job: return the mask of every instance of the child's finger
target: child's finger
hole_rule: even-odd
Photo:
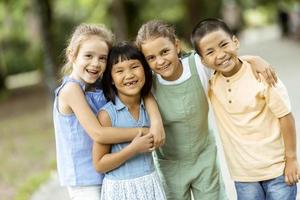
[[[258,73],[254,70],[252,70],[255,77],[260,83],[261,79]]]
[[[158,147],[159,143],[159,141],[157,137],[154,137],[154,146],[155,148]]]
[[[138,132],[137,137],[140,137],[144,134],[143,133],[142,129],[139,129]]]
[[[266,73],[268,85],[269,83],[271,86],[275,86],[276,82],[277,82],[277,78],[275,72],[271,70],[273,69],[269,68],[267,68],[265,73]]]
[[[270,74],[273,79],[274,79],[275,83],[277,83],[277,79],[278,80],[276,72],[274,68],[271,67],[273,66],[270,66],[269,71]]]
[[[288,175],[285,175],[285,182],[288,184],[286,185],[291,185],[290,182]]]
[[[154,146],[148,149],[150,150],[147,151],[151,152],[155,150],[155,147]]]
[[[298,182],[297,177],[298,179],[297,174],[292,174],[290,178],[291,184],[294,184]]]
[[[297,183],[297,182],[296,178],[297,180],[296,174],[289,174],[287,175],[288,179],[288,185],[292,185],[296,183]]]

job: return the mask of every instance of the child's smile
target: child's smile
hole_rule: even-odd
[[[235,36],[231,37],[225,32],[221,30],[217,30],[206,35],[199,41],[198,45],[201,52],[201,56],[203,64],[216,70],[221,72],[225,76],[231,76],[239,70],[241,64],[238,59],[237,50],[239,43]]]
[[[137,60],[125,60],[117,63],[113,65],[112,71],[111,73],[113,81],[113,83],[115,86],[118,92],[118,96],[122,99],[122,97],[129,96],[134,96],[139,97],[141,90],[144,85],[145,81],[144,71],[141,63]]]

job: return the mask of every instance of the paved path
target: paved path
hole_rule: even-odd
[[[300,156],[300,150],[299,152],[300,142],[300,76],[300,41],[282,40],[279,37],[278,31],[276,27],[271,27],[263,29],[247,31],[244,35],[247,40],[241,39],[240,55],[249,54],[258,55],[264,58],[274,66],[279,76],[286,86],[289,91],[290,98],[292,103],[293,113],[296,120],[296,125],[298,132],[298,156]],[[33,194],[31,200],[69,200],[66,189],[59,187],[56,174],[54,173],[52,177],[48,182],[41,186],[41,188]],[[230,200],[236,200],[235,191],[232,182],[229,177],[226,167],[224,159],[221,151],[221,165],[225,181],[227,193],[229,194]],[[298,195],[298,200],[300,200],[300,192]]]

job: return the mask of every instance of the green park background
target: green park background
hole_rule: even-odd
[[[52,171],[56,169],[55,152],[55,143],[52,119],[52,112],[53,90],[58,85],[60,77],[59,71],[64,62],[64,49],[74,27],[80,23],[103,23],[113,30],[116,35],[117,40],[126,40],[133,41],[139,27],[149,19],[160,19],[168,21],[174,25],[180,38],[184,43],[185,50],[190,49],[189,36],[193,26],[201,19],[208,17],[216,17],[223,18],[226,13],[225,6],[235,4],[239,10],[238,31],[265,26],[278,23],[278,10],[282,9],[288,13],[293,13],[299,6],[300,0],[0,0],[0,200],[27,200],[38,187],[48,179]],[[299,26],[289,30],[287,37],[299,39],[300,33]]]

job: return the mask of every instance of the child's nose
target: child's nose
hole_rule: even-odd
[[[158,65],[162,65],[164,63],[164,59],[160,56],[158,56],[157,59],[157,63]]]
[[[126,79],[129,79],[134,77],[134,75],[131,70],[127,70],[125,74]]]
[[[92,60],[92,65],[98,67],[100,66],[100,62],[99,59],[95,58]]]
[[[218,50],[217,58],[220,59],[224,58],[226,54],[225,53],[224,51],[220,50],[219,52]]]

